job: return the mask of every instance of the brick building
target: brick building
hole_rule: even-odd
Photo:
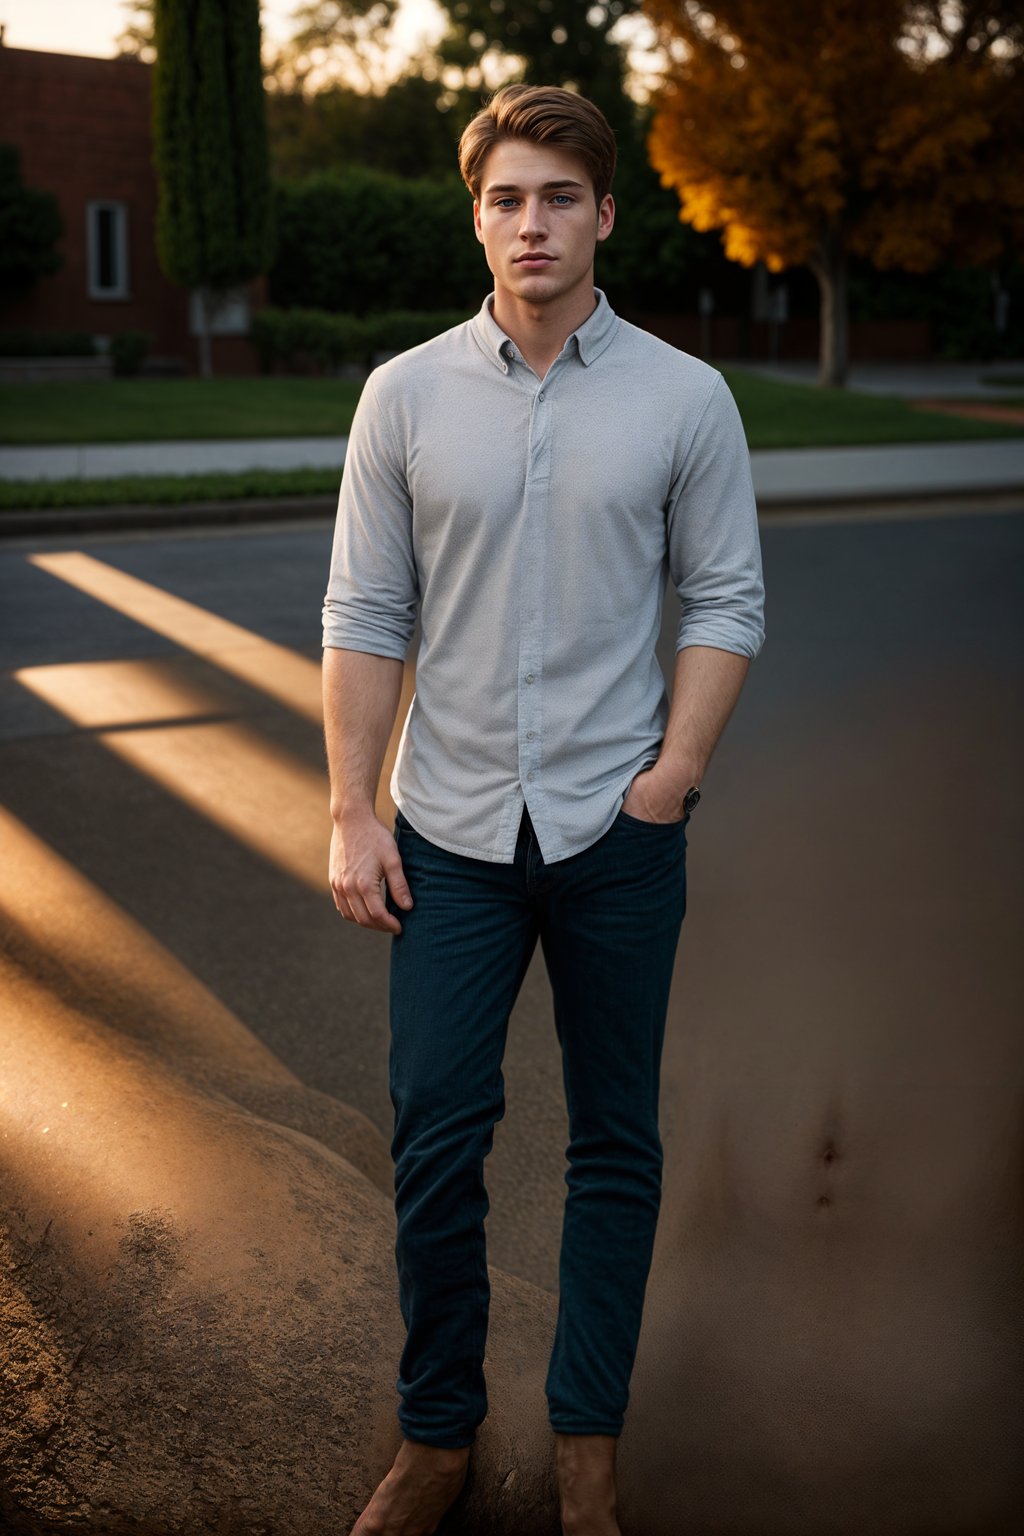
[[[151,151],[151,66],[132,58],[103,59],[0,46],[0,141],[18,147],[24,184],[56,195],[64,228],[58,248],[64,263],[56,273],[40,278],[23,300],[0,302],[0,327],[50,331],[86,330],[102,341],[124,330],[149,331],[153,358],[197,372],[198,353],[191,296],[168,281],[160,269],[155,248],[157,186]],[[252,373],[259,365],[247,337],[249,307],[262,301],[262,280],[240,294],[224,309],[213,338],[213,368],[220,373]]]

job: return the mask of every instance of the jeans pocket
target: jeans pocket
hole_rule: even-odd
[[[690,813],[686,813],[683,818],[667,822],[654,822],[636,817],[620,809],[617,817],[630,825],[656,831],[684,827],[689,819]]]

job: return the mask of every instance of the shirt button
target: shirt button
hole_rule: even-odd
[[[530,729],[527,733],[527,739],[531,740],[535,739],[536,732]]]
[[[502,371],[507,374],[508,370],[508,364],[503,362],[502,365]]]
[[[532,672],[525,675],[525,680],[527,684],[532,684],[535,680],[535,676]]]
[[[538,401],[543,401],[545,397],[543,391],[538,392]]]
[[[535,778],[535,774],[533,770],[530,770],[527,775],[527,780],[531,781]]]

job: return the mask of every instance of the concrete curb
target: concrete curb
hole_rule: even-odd
[[[320,495],[216,500],[188,503],[71,507],[47,509],[15,509],[0,512],[0,540],[56,533],[187,529],[196,527],[234,525],[333,516],[337,506],[337,493]]]
[[[159,505],[139,505],[0,510],[0,542],[56,535],[151,531],[158,532],[238,528],[250,525],[333,520],[338,496],[330,494],[273,498],[254,498]],[[903,495],[884,492],[854,496],[806,498],[758,495],[758,515],[767,522],[793,523],[864,518],[969,515],[973,513],[1024,511],[1024,484],[980,488],[971,492],[941,493],[933,491]]]

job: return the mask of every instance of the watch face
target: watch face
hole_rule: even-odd
[[[684,809],[686,813],[690,813],[700,800],[700,790],[694,786],[689,789],[684,799]]]

